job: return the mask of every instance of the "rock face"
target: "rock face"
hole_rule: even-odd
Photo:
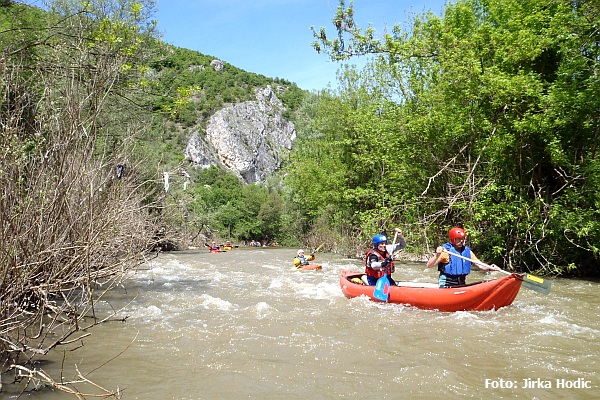
[[[282,117],[284,107],[273,91],[271,86],[256,90],[256,101],[250,101],[229,106],[217,112],[210,117],[204,135],[196,130],[192,130],[185,152],[185,157],[198,167],[205,168],[211,165],[221,165],[235,174],[245,183],[250,183],[263,181],[281,166],[284,154],[291,149],[292,143],[296,137],[296,131],[294,125]]]
[[[224,67],[224,65],[222,61],[218,60],[212,60],[210,64],[215,70],[216,71],[222,71]]]

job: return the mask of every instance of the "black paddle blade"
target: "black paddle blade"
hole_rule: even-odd
[[[530,274],[525,274],[523,275],[519,275],[523,281],[522,286],[529,289],[545,294],[549,294],[551,289],[551,280],[544,279]]]

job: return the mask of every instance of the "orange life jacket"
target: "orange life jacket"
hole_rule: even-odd
[[[377,270],[370,267],[369,264],[369,259],[371,255],[376,254],[378,259],[377,262],[383,262],[386,258],[391,257],[387,251],[387,249],[382,255],[378,249],[372,248],[367,253],[365,259],[365,273],[369,276],[376,278],[380,278],[385,274],[389,275],[395,271],[394,261],[390,262],[387,266]]]

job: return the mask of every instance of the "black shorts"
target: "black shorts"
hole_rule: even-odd
[[[466,284],[466,275],[453,275],[442,273],[440,273],[439,280],[439,287],[452,287],[461,286]]]

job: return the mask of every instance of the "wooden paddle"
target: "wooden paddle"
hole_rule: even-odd
[[[527,288],[544,294],[549,294],[551,287],[551,280],[546,280],[542,278],[526,273],[522,274],[514,274],[522,281],[522,285]],[[467,260],[479,265],[501,272],[508,275],[513,274],[499,268],[495,270],[492,266],[477,260],[453,253],[449,253],[450,256],[455,256],[455,257]]]
[[[384,275],[377,280],[374,290],[373,297],[383,301],[387,302],[389,296],[390,282],[387,276],[386,270],[384,270]],[[397,240],[398,232],[395,232],[392,247],[392,251],[395,247],[396,241]]]

